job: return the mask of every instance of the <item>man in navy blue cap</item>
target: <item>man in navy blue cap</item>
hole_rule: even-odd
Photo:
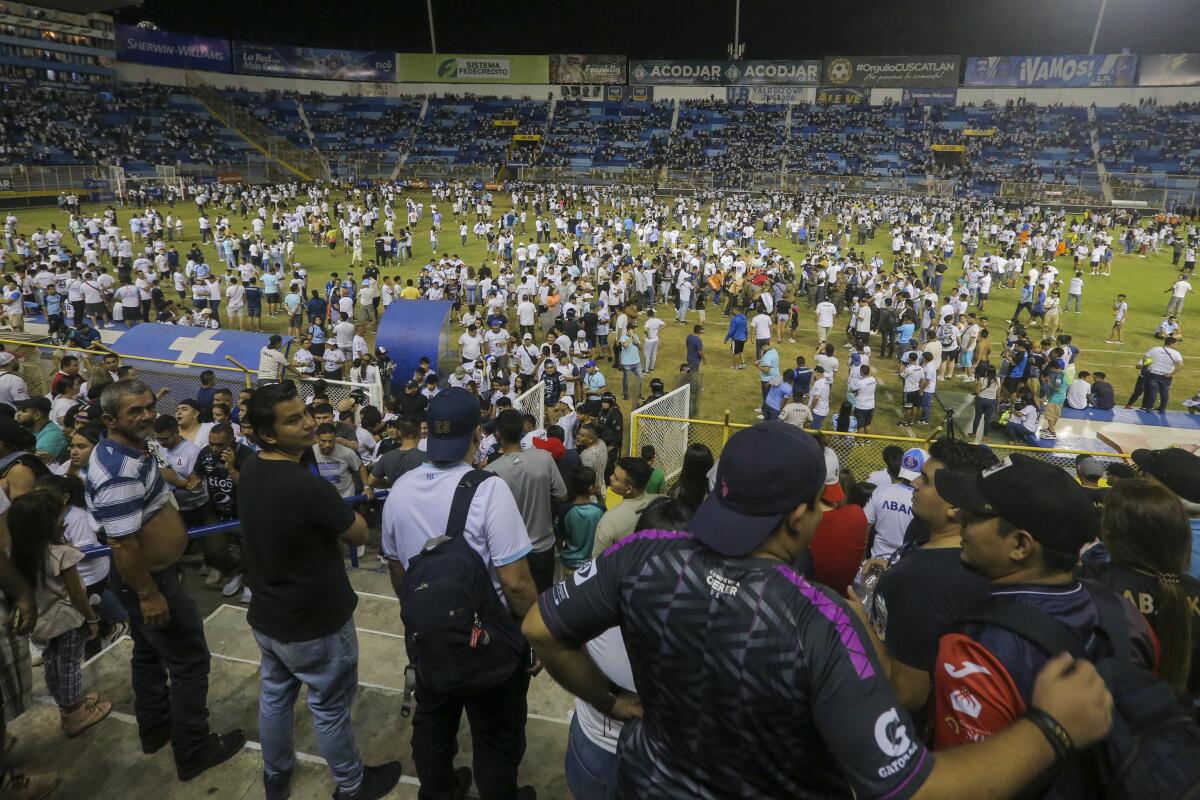
[[[643,800],[678,798],[842,796],[905,798],[913,796],[962,797],[987,786],[1010,795],[1051,765],[1055,751],[1032,722],[1019,723],[1003,740],[939,757],[935,763],[876,660],[864,629],[836,592],[809,582],[789,566],[806,550],[824,513],[825,457],[815,438],[794,425],[769,421],[736,433],[722,451],[713,491],[697,511],[688,531],[642,530],[622,539],[542,596],[522,627],[550,674],[569,691],[611,717],[626,720],[618,750],[618,794]],[[1060,667],[1039,684],[1035,703],[1057,719],[1080,746],[1106,733],[1112,704],[1095,670],[1086,665],[1069,675]],[[607,681],[584,650],[586,642],[614,626],[620,626],[638,693],[633,694]]]
[[[471,781],[470,769],[454,770],[455,741],[464,708],[471,719],[475,781],[486,797],[525,798],[532,796],[527,786],[519,795],[516,783],[518,769],[525,751],[526,694],[530,676],[522,667],[504,684],[466,697],[440,697],[428,691],[418,681],[416,688],[417,707],[413,722],[413,755],[423,798],[459,797]],[[470,472],[482,437],[480,400],[464,388],[452,387],[439,392],[428,402],[427,462],[403,475],[393,485],[382,512],[382,548],[397,597],[401,596],[405,573],[412,558],[419,553],[428,540],[444,535],[455,490],[463,476]],[[526,560],[533,547],[512,491],[504,480],[483,480],[472,499],[462,536],[484,561],[499,599],[520,619],[536,601],[536,589]]]

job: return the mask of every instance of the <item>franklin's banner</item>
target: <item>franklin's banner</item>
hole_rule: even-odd
[[[741,86],[746,85],[817,86],[820,78],[820,62],[815,60],[757,60],[735,61],[709,60],[641,60],[629,62],[629,84],[637,85]]]
[[[896,88],[913,87],[953,87],[959,84],[960,57],[956,55],[924,55],[920,56],[890,56],[868,57],[846,56],[828,57],[824,59],[823,83],[832,86],[850,86]]]
[[[234,71],[240,74],[330,80],[373,81],[396,81],[395,53],[388,51],[365,51],[269,45],[239,42],[234,41]]]
[[[557,84],[626,84],[626,55],[616,55],[551,54],[549,58],[549,82]]]
[[[1128,87],[1134,85],[1138,63],[1138,55],[1123,54],[974,57],[968,58],[963,85],[1044,88]]]
[[[495,83],[546,84],[549,80],[549,56],[404,53],[398,53],[397,57],[398,73],[400,82],[437,83]]]
[[[1139,57],[1139,71],[1138,84],[1142,86],[1189,86],[1200,85],[1200,54],[1169,54],[1143,55]]]

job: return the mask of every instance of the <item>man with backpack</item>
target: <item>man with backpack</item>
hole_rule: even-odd
[[[1171,690],[1151,675],[1157,660],[1155,640],[1144,618],[1124,599],[1102,585],[1075,578],[1079,550],[1099,534],[1099,516],[1088,495],[1064,469],[1015,453],[1001,465],[977,474],[941,469],[935,475],[936,492],[961,514],[962,565],[991,581],[991,597],[961,617],[956,627],[941,637],[934,669],[935,720],[934,745],[939,750],[992,737],[1022,718],[1030,719],[1050,735],[1057,726],[1030,704],[1036,675],[1048,661],[1064,652],[1095,663],[1114,697],[1114,730],[1094,750],[1076,754],[1068,736],[1060,740],[1061,770],[1046,777],[1041,789],[1062,797],[1099,796],[1111,788],[1126,797],[1182,796],[1200,780],[1200,772],[1188,763],[1170,764],[1176,754],[1200,747],[1200,729],[1187,717]],[[1101,766],[1106,762],[1131,767],[1115,774]],[[1179,725],[1163,726],[1179,716]]]
[[[417,703],[413,724],[412,751],[423,798],[460,798],[472,782],[471,769],[455,769],[456,738],[464,708],[468,713],[472,731],[474,779],[481,798],[533,800],[533,789],[516,787],[517,772],[525,751],[526,695],[533,666],[531,651],[519,631],[519,621],[537,599],[527,560],[533,546],[510,486],[493,473],[474,469],[472,461],[482,439],[479,400],[464,388],[448,388],[431,399],[428,408],[427,462],[397,479],[383,508],[382,547],[396,595],[400,599],[408,653]]]

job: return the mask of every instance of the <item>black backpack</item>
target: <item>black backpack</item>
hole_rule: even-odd
[[[1170,798],[1177,800],[1200,798],[1200,725],[1170,687],[1134,661],[1122,599],[1100,583],[1083,581],[1099,610],[1099,633],[1107,645],[1101,657],[1090,658],[1076,633],[1053,617],[1028,604],[993,597],[958,621],[992,624],[1018,634],[1050,656],[1069,651],[1075,657],[1092,661],[1113,697],[1113,725],[1107,737],[1063,764],[1022,795],[1052,798],[1105,798],[1109,800],[1141,800],[1145,798]]]
[[[462,536],[476,487],[496,474],[476,469],[464,475],[456,488],[444,536],[429,540],[420,553],[412,558],[405,576],[401,600],[401,613],[409,662],[422,689],[438,696],[463,696],[500,685],[511,677],[524,663],[530,649],[512,613],[500,601],[484,561]]]

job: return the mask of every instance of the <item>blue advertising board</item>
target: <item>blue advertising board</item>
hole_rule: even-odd
[[[964,80],[964,86],[995,86],[1041,88],[1129,87],[1136,83],[1138,56],[1128,53],[1116,54],[1039,56],[968,57]]]
[[[252,370],[257,370],[260,351],[268,343],[268,334],[151,323],[140,323],[123,332],[109,345],[122,354],[201,365],[230,368],[232,364],[225,357],[231,357]],[[201,368],[177,364],[179,371],[199,372]],[[292,337],[284,337],[285,348]]]
[[[905,88],[901,97],[905,105],[913,104],[930,106],[939,105],[952,106],[956,104],[957,94],[957,88]]]
[[[395,365],[391,387],[394,394],[402,393],[407,382],[412,379],[422,357],[429,358],[433,369],[444,376],[460,363],[451,350],[451,324],[453,304],[449,301],[409,300],[392,303],[383,314],[377,330],[376,345],[385,352]]]
[[[217,72],[230,72],[232,68],[231,46],[228,40],[168,32],[131,25],[116,24],[117,60],[169,67]]]
[[[330,80],[367,81],[396,81],[396,54],[389,51],[367,51],[270,45],[234,42],[234,71],[240,74]]]

